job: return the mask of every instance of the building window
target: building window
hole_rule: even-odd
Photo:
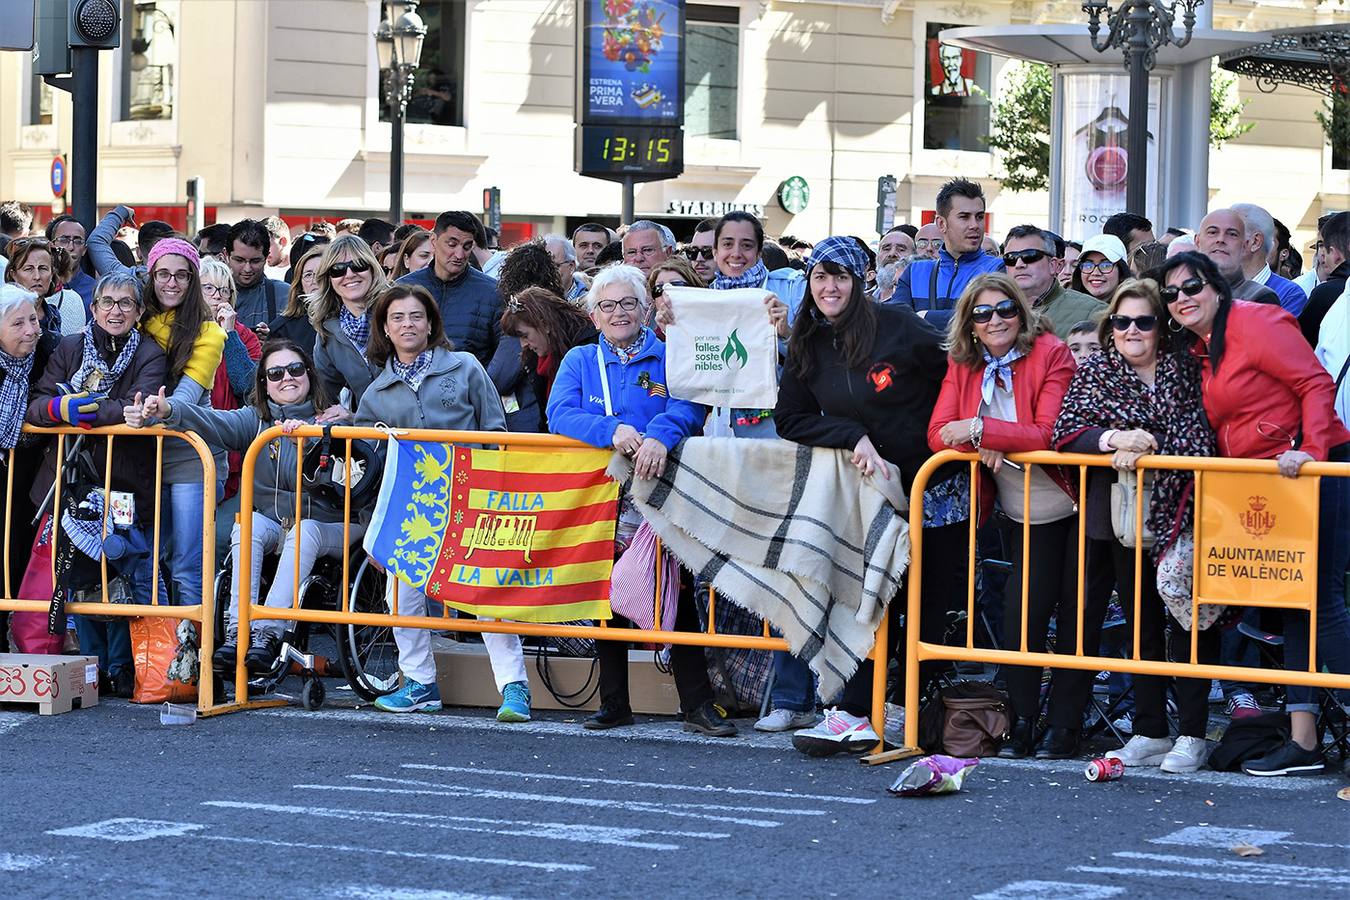
[[[737,135],[739,44],[739,8],[690,4],[686,8],[684,127],[687,136],[726,139],[735,139]]]
[[[31,126],[52,124],[54,99],[53,89],[44,81],[40,75],[30,74],[31,91],[27,108],[27,118],[25,124]]]
[[[956,26],[928,23],[925,44],[924,115],[924,148],[929,149],[956,150],[986,152],[990,123],[989,93],[991,74],[991,64],[989,55],[950,45],[941,44],[938,38],[940,31]]]
[[[428,29],[419,66],[414,72],[414,88],[406,110],[405,121],[411,123],[452,126],[462,125],[464,118],[464,38],[466,31],[466,0],[423,0],[416,11]],[[390,114],[381,89],[380,121],[390,122]],[[387,18],[387,9],[381,3],[381,18]]]
[[[122,82],[120,120],[168,120],[173,118],[178,51],[177,40],[178,0],[125,0],[123,20]]]

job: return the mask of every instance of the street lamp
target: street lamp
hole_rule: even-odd
[[[1084,0],[1082,8],[1089,16],[1088,27],[1093,48],[1100,53],[1114,48],[1124,50],[1126,67],[1129,73],[1129,120],[1127,132],[1127,176],[1126,207],[1129,212],[1140,215],[1145,214],[1147,179],[1148,72],[1155,66],[1157,51],[1168,44],[1184,48],[1191,39],[1196,19],[1196,10],[1205,0],[1174,0],[1167,4],[1159,0],[1124,0],[1114,11],[1110,11],[1108,0]],[[1173,29],[1178,6],[1183,13],[1184,36],[1174,36]],[[1104,15],[1107,21],[1108,33],[1104,40],[1098,40]]]
[[[380,23],[374,35],[382,84],[383,101],[390,110],[391,128],[390,217],[395,225],[403,221],[404,120],[407,104],[411,96],[414,83],[414,72],[418,67],[427,30],[416,11],[420,0],[387,0],[388,15]]]

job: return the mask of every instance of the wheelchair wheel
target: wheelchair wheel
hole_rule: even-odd
[[[325,688],[322,680],[316,676],[308,676],[304,683],[301,694],[301,704],[304,709],[311,711],[320,709],[324,702],[326,694]]]
[[[338,627],[339,661],[344,674],[355,693],[364,700],[370,702],[394,691],[399,683],[398,653],[391,628],[387,626],[353,625]],[[350,607],[353,612],[372,613],[386,613],[385,591],[386,577],[363,556],[355,577],[350,598]]]

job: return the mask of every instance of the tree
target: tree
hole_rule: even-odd
[[[1047,190],[1049,183],[1050,155],[1050,134],[1053,82],[1050,68],[1040,63],[1016,63],[993,105],[990,134],[986,141],[990,148],[997,153],[1005,174],[1002,179],[1004,187],[1013,191]],[[1235,76],[1217,69],[1217,63],[1211,78],[1211,108],[1210,145],[1216,149],[1250,131],[1255,124],[1241,122],[1241,114],[1246,102],[1237,97]]]

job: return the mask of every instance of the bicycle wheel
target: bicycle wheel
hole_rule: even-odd
[[[393,692],[399,684],[398,653],[391,627],[348,624],[338,628],[339,659],[344,675],[357,695],[368,702]],[[353,612],[372,613],[386,613],[385,589],[386,575],[376,570],[364,556],[355,575],[349,606]]]

